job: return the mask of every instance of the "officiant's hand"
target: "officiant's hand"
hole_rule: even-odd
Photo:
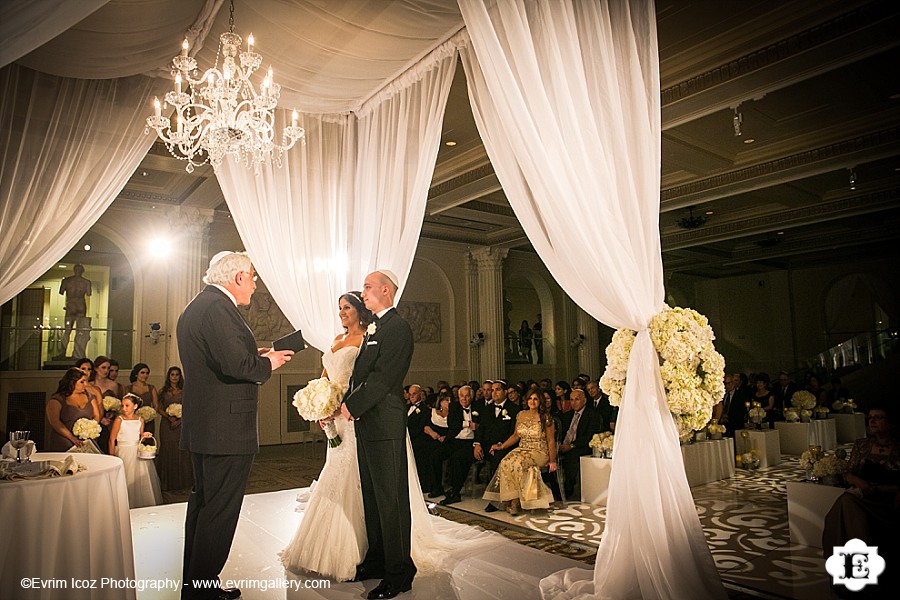
[[[269,347],[264,347],[266,348],[258,348],[258,355],[262,356],[269,352],[273,348]]]
[[[346,419],[350,421],[354,420],[354,418],[349,411],[345,403],[343,403],[342,402],[340,411],[341,413]]]
[[[269,359],[271,364],[272,371],[276,370],[287,362],[289,362],[294,352],[290,350],[277,351],[269,349],[270,350],[260,355]]]

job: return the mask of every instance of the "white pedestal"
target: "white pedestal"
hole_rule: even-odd
[[[612,463],[612,459],[596,458],[588,455],[580,457],[581,502],[589,504],[605,506],[607,501],[610,474]]]
[[[838,414],[834,415],[838,442],[853,442],[858,439],[866,437],[866,430],[865,415],[862,413],[855,413],[851,414]]]
[[[739,430],[735,432],[735,449],[737,454],[743,454],[755,449],[760,460],[760,468],[765,468],[779,464],[781,460],[781,448],[779,431],[771,430]],[[742,435],[742,431],[749,431],[749,438],[745,439]]]
[[[727,478],[734,477],[735,461],[734,447],[732,438],[724,438],[720,440],[708,440],[687,445],[681,447],[688,482],[691,487]]]
[[[813,483],[795,482],[786,483],[790,539],[792,543],[819,548],[822,548],[822,535],[825,516],[838,498],[846,489]]]
[[[781,450],[783,454],[800,455],[812,445],[820,445],[823,451],[833,450],[837,444],[836,424],[833,418],[827,419],[814,419],[807,423],[776,422],[775,426],[780,436]]]

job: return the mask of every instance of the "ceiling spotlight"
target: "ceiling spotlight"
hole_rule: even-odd
[[[450,140],[445,142],[445,145],[449,147],[452,147],[457,145],[457,142],[452,140]]]
[[[714,211],[710,210],[705,212],[706,215],[709,216],[714,214]]]
[[[693,207],[689,207],[689,216],[677,220],[676,223],[681,227],[687,229],[694,229],[705,225],[708,220],[708,216],[703,215],[695,216],[693,214]]]
[[[849,190],[856,190],[857,176],[853,167],[849,171]]]
[[[91,249],[91,245],[89,244],[85,244],[83,247],[84,251],[90,251]]]
[[[753,138],[747,138],[743,140],[744,145],[745,144],[751,144],[755,142],[755,139]]]

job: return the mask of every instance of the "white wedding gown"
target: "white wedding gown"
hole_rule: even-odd
[[[338,581],[346,581],[352,579],[367,550],[367,540],[357,457],[357,447],[353,422],[340,417],[334,421],[342,442],[338,447],[328,449],[325,465],[318,479],[298,496],[303,512],[302,520],[290,542],[281,553],[282,562],[288,570],[314,572]],[[411,515],[411,554],[419,573],[433,572],[446,567],[445,562],[453,551],[464,547],[471,552],[473,542],[495,540],[495,534],[430,515],[422,494],[410,443],[407,436],[408,473]],[[328,350],[323,356],[323,364],[330,379],[346,388],[359,349],[350,345],[335,352]]]

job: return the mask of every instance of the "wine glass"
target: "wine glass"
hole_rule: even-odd
[[[21,454],[21,449],[26,446],[30,435],[30,431],[14,431],[9,433],[9,440],[12,447],[16,449],[17,455],[17,463],[22,463]]]

